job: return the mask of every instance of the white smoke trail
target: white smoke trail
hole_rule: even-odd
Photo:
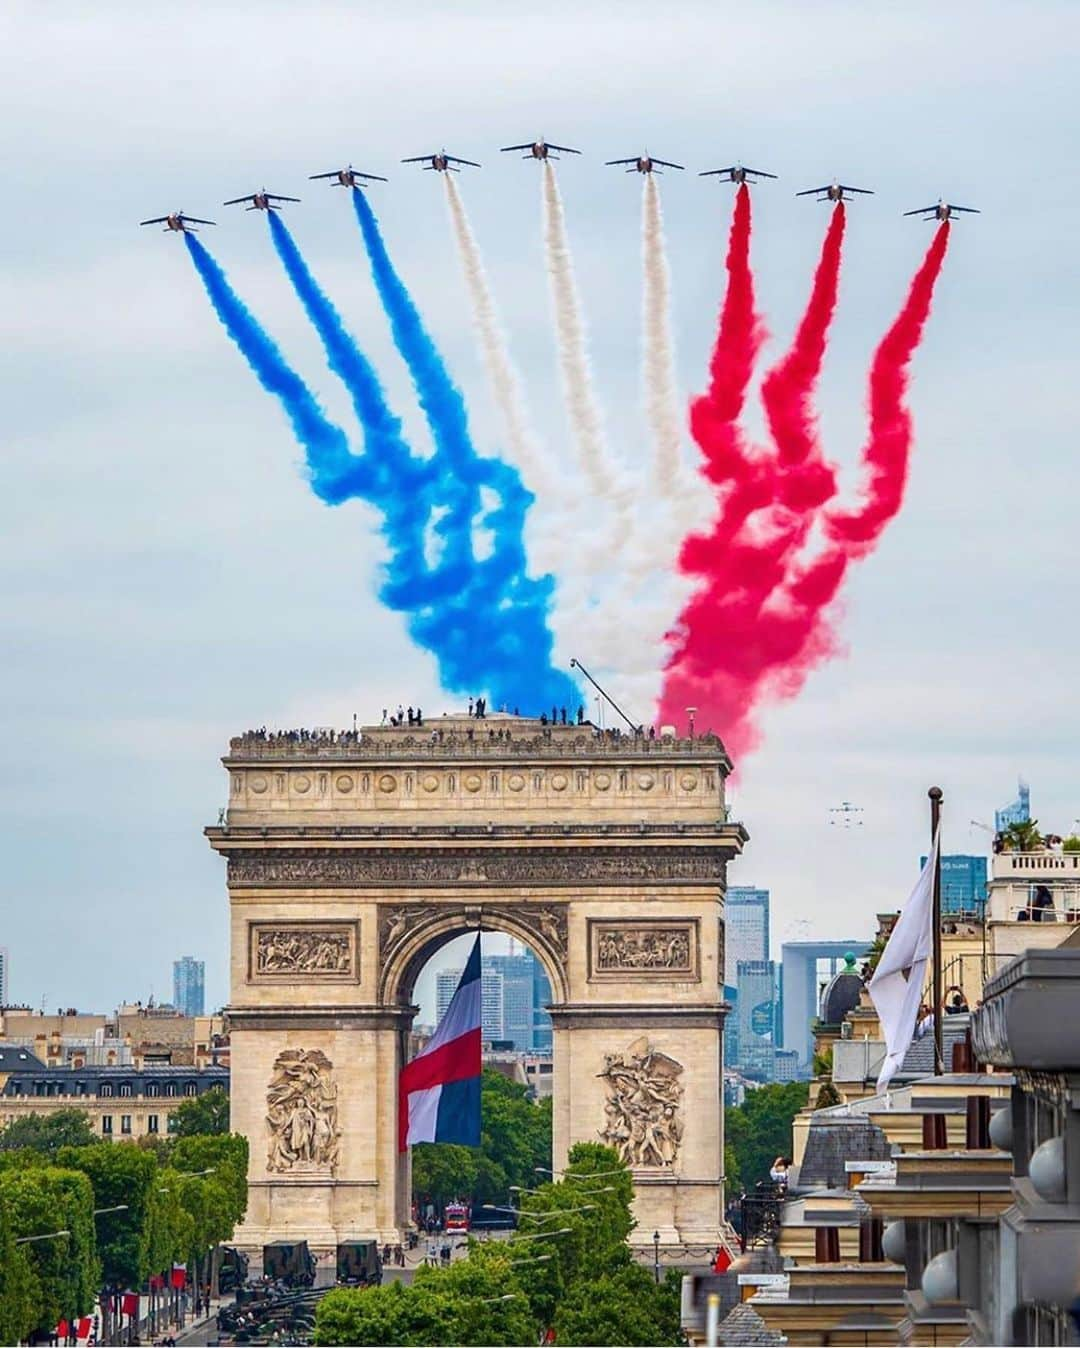
[[[675,373],[673,342],[670,323],[670,275],[666,257],[660,196],[654,175],[644,174],[642,221],[643,292],[643,378],[646,412],[654,442],[653,478],[658,493],[667,500],[674,499],[681,485],[681,455],[682,433]]]
[[[527,486],[545,504],[554,489],[553,477],[543,458],[529,424],[524,393],[517,372],[513,366],[477,241],[473,232],[453,176],[447,173],[442,175],[446,186],[449,211],[486,367],[497,406],[503,420],[510,450]]]

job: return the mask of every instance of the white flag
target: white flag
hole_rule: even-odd
[[[886,1045],[886,1051],[877,1082],[877,1091],[883,1091],[901,1066],[914,1035],[926,979],[926,968],[932,954],[933,878],[940,848],[940,828],[934,838],[930,855],[891,933],[868,987],[869,994],[878,1012]]]

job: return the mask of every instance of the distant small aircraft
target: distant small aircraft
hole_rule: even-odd
[[[562,153],[581,154],[579,150],[546,142],[542,137],[539,140],[531,143],[502,147],[500,152],[527,151],[522,157],[543,160],[560,157],[558,155],[551,155],[550,151],[558,151]]]
[[[777,175],[738,164],[727,168],[711,170],[702,172],[697,176],[717,176],[732,183],[743,183],[752,182],[757,178],[764,178],[775,179]]]
[[[425,171],[432,171],[443,172],[452,171],[456,172],[461,171],[454,165],[462,165],[481,168],[480,163],[449,155],[444,150],[438,153],[403,159],[401,163],[423,163]]]
[[[834,181],[833,183],[812,189],[797,192],[795,196],[805,196],[823,194],[816,197],[820,201],[830,201],[839,202],[847,199],[845,193],[853,193],[870,195],[874,194],[872,190],[854,187]]]
[[[165,225],[166,231],[187,232],[198,232],[191,227],[195,224],[215,225],[216,222],[186,215],[182,210],[168,215],[139,222],[141,226],[160,223]]]
[[[857,817],[863,813],[862,807],[845,800],[837,807],[832,807],[829,812],[834,818],[829,819],[831,824],[844,827],[863,826],[863,820]]]
[[[660,165],[664,167],[683,170],[684,166],[668,161],[652,157],[646,153],[640,156],[621,159],[606,162],[606,166],[615,166],[630,165],[626,172],[637,172],[643,174],[662,171],[655,166]]]
[[[904,217],[917,216],[922,216],[924,220],[929,221],[933,220],[944,221],[949,220],[955,212],[972,213],[981,213],[978,209],[956,205],[940,200],[934,205],[903,213]]]
[[[279,210],[282,208],[275,202],[285,202],[296,203],[301,199],[269,193],[263,188],[258,192],[227,201],[223,205],[239,204],[246,202],[251,202],[247,210]]]
[[[357,171],[350,165],[346,168],[309,176],[309,180],[337,180],[332,184],[354,188],[364,187],[364,183],[358,180],[372,180],[385,182],[389,180],[381,176]]]

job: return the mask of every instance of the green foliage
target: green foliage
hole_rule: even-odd
[[[14,1238],[39,1236],[62,1230],[68,1234],[51,1239],[29,1241],[21,1247],[34,1276],[35,1292],[33,1310],[35,1330],[50,1331],[63,1316],[86,1314],[93,1306],[101,1271],[96,1252],[93,1189],[84,1174],[50,1165],[32,1164],[20,1170],[7,1166],[0,1175],[0,1192]]]
[[[558,1345],[657,1345],[678,1343],[680,1335],[678,1280],[668,1279],[657,1285],[651,1272],[637,1264],[629,1263],[615,1272],[574,1284],[560,1304],[553,1324]]]
[[[28,1115],[11,1121],[0,1133],[0,1150],[7,1151],[28,1149],[54,1158],[61,1146],[82,1146],[92,1144],[97,1140],[86,1113],[76,1108],[66,1108],[44,1115]]]
[[[14,1344],[28,1338],[38,1323],[38,1309],[41,1298],[40,1284],[31,1266],[26,1246],[16,1245],[9,1209],[9,1202],[0,1183],[0,1344]]]
[[[482,1078],[482,1141],[478,1151],[450,1144],[423,1144],[413,1149],[413,1194],[440,1203],[471,1195],[475,1203],[507,1204],[511,1185],[535,1187],[537,1166],[551,1165],[552,1127],[551,1100],[532,1103],[526,1087],[487,1067]]]
[[[814,1051],[812,1063],[814,1077],[831,1077],[833,1065],[833,1045],[828,1045],[824,1051]]]
[[[1074,835],[1067,836],[1063,841],[1063,852],[1068,853],[1075,853],[1080,852],[1080,836]]]
[[[528,1311],[528,1303],[512,1271],[510,1255],[502,1242],[472,1246],[469,1257],[446,1268],[420,1268],[411,1286],[396,1282],[372,1289],[335,1289],[319,1302],[314,1343],[322,1345],[518,1345],[536,1342],[538,1330]]]
[[[1043,846],[1043,838],[1038,828],[1038,820],[1015,821],[1004,830],[1004,843],[1006,850],[1018,852],[1030,852],[1038,850]]]
[[[158,1164],[153,1154],[127,1143],[97,1143],[86,1147],[61,1149],[58,1158],[60,1165],[84,1172],[93,1188],[94,1208],[105,1208],[126,1205],[125,1211],[103,1213],[97,1220],[98,1249],[102,1261],[105,1286],[140,1286],[149,1273],[158,1271],[150,1266],[151,1207],[158,1184]]]
[[[815,1103],[815,1109],[822,1109],[842,1104],[842,1097],[831,1079],[827,1079],[820,1085]]]
[[[724,1167],[725,1189],[728,1195],[738,1194],[743,1186],[739,1163],[734,1149],[729,1142],[725,1142],[724,1151]]]
[[[734,1153],[738,1172],[743,1185],[748,1188],[761,1181],[767,1181],[772,1162],[779,1155],[789,1155],[792,1149],[792,1122],[796,1114],[807,1105],[808,1082],[790,1082],[763,1086],[748,1092],[742,1105],[726,1113],[726,1141]]]
[[[173,1135],[177,1138],[225,1134],[229,1132],[230,1115],[228,1094],[222,1087],[214,1086],[200,1095],[184,1099],[173,1113]]]

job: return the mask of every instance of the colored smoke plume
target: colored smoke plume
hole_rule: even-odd
[[[676,386],[674,348],[670,317],[670,274],[666,256],[659,189],[653,174],[644,174],[642,216],[643,306],[642,377],[646,415],[652,435],[654,452],[653,480],[657,493],[669,500],[676,499],[683,484],[681,455],[682,435],[682,416]]]
[[[902,504],[912,440],[912,420],[905,402],[909,364],[922,334],[948,241],[948,223],[940,226],[896,319],[874,354],[869,383],[869,435],[861,457],[866,481],[862,503],[853,510],[835,505],[836,474],[821,452],[812,402],[835,304],[844,221],[840,206],[831,217],[809,303],[789,353],[765,379],[762,392],[774,444],[769,451],[747,449],[738,422],[762,334],[754,313],[749,263],[749,202],[739,189],[728,257],[729,284],[712,359],[709,391],[692,406],[692,428],[706,458],[706,473],[718,488],[719,511],[710,533],[687,538],[680,563],[699,582],[680,616],[661,701],[661,720],[679,722],[690,704],[698,708],[697,725],[720,732],[734,757],[754,747],[759,737],[755,716],[763,701],[795,696],[811,670],[837,649],[829,613],[850,562],[867,554]],[[816,520],[822,524],[826,541],[817,556],[805,562],[798,554]]]

